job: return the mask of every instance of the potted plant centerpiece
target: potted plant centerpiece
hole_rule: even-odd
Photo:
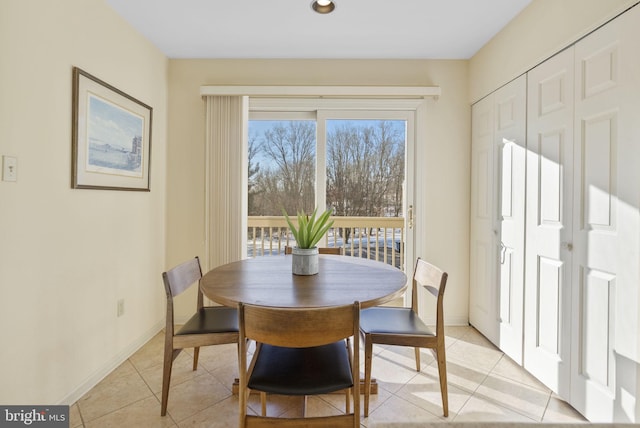
[[[296,275],[313,275],[318,273],[319,266],[318,261],[318,249],[316,245],[333,224],[335,222],[329,218],[333,210],[329,209],[318,216],[316,207],[310,217],[302,211],[297,212],[297,228],[284,209],[283,210],[284,216],[296,241],[296,245],[292,250],[292,272]]]

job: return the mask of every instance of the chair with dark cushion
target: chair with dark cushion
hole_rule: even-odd
[[[161,415],[166,416],[172,366],[174,360],[184,348],[194,348],[193,370],[197,369],[200,346],[234,343],[238,343],[238,320],[237,309],[221,306],[205,307],[203,303],[203,295],[198,284],[202,274],[199,258],[195,257],[167,271],[162,274],[167,298],[164,358],[161,409]],[[176,333],[174,323],[173,298],[185,291],[194,283],[198,283],[197,302],[197,311]]]
[[[434,351],[438,366],[444,417],[448,416],[448,404],[443,311],[443,298],[448,274],[418,257],[415,269],[412,284],[411,308],[385,307],[375,307],[362,310],[360,321],[360,331],[364,337],[365,357],[365,373],[364,416],[368,417],[373,349],[373,343],[380,344],[415,347],[416,370],[420,372],[420,348],[429,348]],[[418,285],[422,286],[436,297],[436,326],[434,331],[427,326],[420,318],[418,314]]]
[[[288,426],[303,427],[343,427],[358,428],[360,424],[359,336],[358,331],[359,303],[355,301],[353,305],[317,308],[274,308],[240,304],[239,308],[240,326],[240,379],[239,383],[240,427],[283,427]],[[266,413],[266,394],[302,396],[306,403],[306,396],[329,393],[342,390],[346,392],[346,413],[339,415],[293,418],[269,417]],[[262,416],[247,415],[247,399],[251,390],[261,392]],[[255,340],[257,345],[251,363],[247,368],[247,340]],[[353,392],[353,413],[350,412],[349,390]],[[351,336],[355,340],[352,348],[348,340]]]

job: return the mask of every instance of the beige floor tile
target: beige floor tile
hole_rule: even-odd
[[[441,420],[441,418],[420,407],[415,405],[395,396],[392,396],[373,411],[370,409],[369,417],[361,420],[361,424],[367,427],[372,427],[379,423],[392,422],[424,422]]]
[[[371,394],[369,401],[369,414],[379,407],[386,401],[394,395],[385,389],[380,387],[377,394]],[[362,392],[361,399],[361,407],[364,415],[364,392]]]
[[[439,379],[437,374],[429,373],[420,373],[412,379],[399,390],[394,395],[420,407],[435,415],[444,417],[443,410],[442,398]],[[459,388],[449,383],[448,388],[449,418],[452,419],[468,401],[473,393]]]
[[[295,415],[302,416],[302,397],[277,395],[267,394],[267,416],[274,417],[279,417],[285,413],[289,413],[293,410]],[[260,395],[256,393],[251,393],[248,402],[248,408],[255,414],[261,414],[261,410]]]
[[[473,366],[467,361],[459,361],[454,358],[450,358],[447,354],[446,362],[447,370],[447,379],[448,385],[457,387],[471,393],[475,392],[480,385],[485,380],[488,375],[488,372]],[[432,364],[423,370],[423,373],[428,374],[435,378],[439,375],[437,364]]]
[[[396,363],[401,364],[409,369],[413,369],[415,372],[415,348],[406,346],[389,346],[384,353],[393,353],[393,357]],[[420,348],[420,367],[422,369],[431,364],[435,361],[434,353],[429,348]],[[388,355],[387,358],[391,358]]]
[[[231,396],[185,419],[177,424],[181,428],[223,428],[234,427],[238,425],[239,411],[239,405],[237,396]],[[248,413],[253,414],[250,410]]]
[[[69,413],[69,427],[71,428],[82,427],[83,423],[81,417],[77,404],[73,404],[75,405],[70,406]]]
[[[97,385],[77,402],[80,413],[85,424],[89,421],[91,421],[142,399],[152,396],[152,392],[129,361],[126,361]]]
[[[201,347],[200,352],[199,361],[202,363],[206,362],[211,363],[220,362],[224,364],[231,362],[235,362],[237,365],[238,357],[238,345],[233,343],[228,344],[224,344]]]
[[[128,359],[139,372],[149,368],[163,363],[163,359],[165,335],[163,330],[157,334]]]
[[[474,328],[470,326],[445,326],[445,336],[453,340],[457,340],[463,337],[469,333]]]
[[[371,372],[371,377],[376,380],[380,388],[383,388],[393,393],[399,389],[417,374],[414,361],[410,361],[404,356],[397,352],[400,347],[392,349],[388,349],[373,357]],[[364,373],[364,361],[361,367],[361,372]]]
[[[116,411],[110,413],[97,419],[90,421],[85,424],[85,428],[122,427],[156,427],[160,428],[175,427],[176,425],[170,417],[164,417],[160,416],[160,403],[156,397],[152,396],[147,398],[133,403]]]
[[[521,414],[513,411],[501,406],[490,400],[473,395],[454,418],[454,422],[517,422],[532,423],[536,421]]]
[[[475,343],[480,343],[477,341],[481,341],[483,343],[489,344],[489,345],[493,346],[489,340],[481,333],[477,330],[471,326],[466,330],[466,333],[460,338],[463,338],[468,341],[474,342]]]
[[[378,393],[370,395],[370,404],[369,402],[370,413],[391,397],[395,395],[382,388],[378,388]],[[330,404],[341,412],[345,413],[345,396],[341,393],[334,393],[322,395],[319,397]],[[360,402],[360,412],[363,418],[364,416],[364,391],[361,389]],[[353,401],[351,397],[351,406],[353,406]]]
[[[234,362],[235,363],[228,363],[224,365],[220,365],[214,368],[209,364],[207,368],[212,376],[213,376],[220,382],[231,390],[232,390],[235,380],[239,378],[238,363]]]
[[[185,419],[231,396],[231,391],[208,373],[170,388],[168,404],[168,412],[175,421],[179,423]]]
[[[173,363],[171,374],[170,388],[208,373],[200,363],[198,370],[193,371],[193,357],[185,352],[181,352]],[[162,390],[163,364],[162,362],[139,372],[154,394],[160,394]]]
[[[536,421],[541,421],[549,400],[551,393],[549,390],[544,391],[516,381],[496,375],[489,375],[487,378],[477,390],[474,396],[493,401],[501,406],[522,414]]]
[[[372,349],[373,355],[374,356],[378,355],[386,350],[392,346],[388,345],[384,345],[374,344]],[[362,339],[360,342],[360,361],[362,365],[364,362],[364,342]]]
[[[506,355],[504,355],[490,373],[499,375],[527,385],[540,390],[543,391],[549,392],[549,389],[532,375],[520,366],[516,364],[513,360]]]
[[[567,403],[552,394],[542,419],[542,422],[577,423],[588,423],[588,421],[576,410]]]
[[[324,400],[316,396],[307,397],[306,417],[329,416],[344,414],[344,395],[341,394],[343,399],[342,402],[342,410],[340,410]],[[287,418],[298,417],[302,416],[300,412],[299,408],[293,408],[281,415],[281,416]]]
[[[525,422],[564,423],[585,422],[583,417],[500,351],[472,327],[447,327],[447,374],[449,390],[450,418],[443,418],[437,367],[429,350],[422,350],[421,372],[415,372],[413,348],[375,344],[372,374],[379,384],[378,394],[370,395],[370,417],[360,421],[363,427],[372,427],[377,423],[416,423],[423,427],[426,423],[453,421]],[[238,377],[237,344],[219,345],[201,348],[199,369],[192,371],[192,349],[184,350],[174,364],[169,402],[169,415],[159,418],[164,332],[160,332],[70,408],[70,427],[150,426],[213,427],[237,426],[238,420],[238,398],[231,394],[232,381]],[[344,412],[344,394],[328,394],[308,399],[307,415],[336,414]],[[268,396],[268,415],[295,417],[302,415],[302,399],[298,397]],[[249,400],[248,414],[260,413],[259,394],[252,394]],[[361,349],[361,371],[364,372],[364,353]],[[365,411],[361,395],[361,415]]]
[[[222,345],[218,345],[205,348],[201,348],[199,360],[199,364],[207,370],[223,384],[231,388],[235,379],[239,377],[238,366],[238,351],[237,344],[226,344]]]
[[[502,357],[503,353],[480,335],[471,334],[467,334],[446,349],[447,359],[453,359],[468,363],[471,366],[486,372],[491,371]]]

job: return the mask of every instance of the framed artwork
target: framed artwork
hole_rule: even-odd
[[[72,188],[116,190],[150,191],[150,163],[152,108],[129,95],[74,66],[73,73],[72,129]]]

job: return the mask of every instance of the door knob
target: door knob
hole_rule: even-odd
[[[567,251],[572,251],[573,247],[572,243],[566,242],[562,242],[561,244],[561,248],[564,249],[569,250]]]
[[[408,227],[409,229],[413,229],[414,222],[414,218],[413,205],[410,205],[408,211]]]

